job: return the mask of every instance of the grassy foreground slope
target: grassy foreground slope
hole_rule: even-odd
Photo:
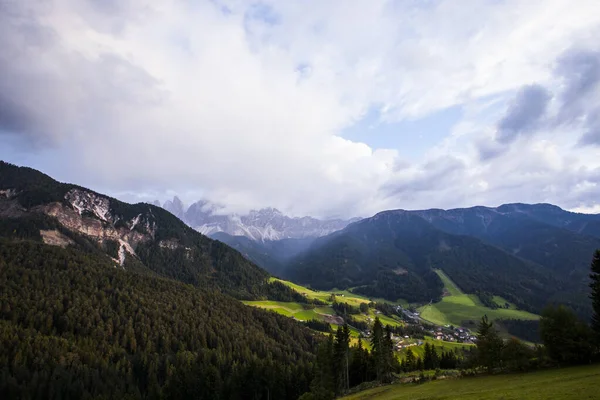
[[[446,295],[440,302],[430,304],[420,307],[421,316],[423,319],[439,325],[444,325],[449,324],[461,326],[469,325],[465,321],[478,321],[485,313],[491,320],[502,319],[511,319],[532,320],[539,319],[538,315],[515,309],[514,305],[509,304],[509,308],[504,308],[492,309],[483,305],[476,295],[469,295],[462,292],[442,270],[435,270],[438,275],[444,283],[444,291]],[[496,301],[503,304],[504,299],[495,296]]]
[[[600,381],[600,365],[567,368],[515,375],[502,375],[446,380],[432,381],[421,385],[409,384],[390,385],[357,393],[343,399],[350,400],[361,400],[365,399],[380,400],[438,400],[515,400],[519,399],[536,400],[549,399],[572,400],[583,400],[600,399],[600,391],[597,386]]]

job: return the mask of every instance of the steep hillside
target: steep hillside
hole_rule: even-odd
[[[91,398],[118,399],[166,398],[172,399],[207,398],[213,399],[258,398],[296,399],[307,390],[312,376],[313,351],[317,338],[306,328],[288,318],[248,307],[216,290],[193,287],[174,280],[117,268],[110,258],[69,247],[65,248],[24,240],[0,239],[0,399],[52,398],[79,399]]]
[[[367,295],[391,299],[403,298],[411,302],[426,302],[439,300],[442,295],[442,283],[433,269],[441,269],[467,293],[478,293],[482,298],[498,295],[526,310],[539,311],[555,293],[565,291],[565,285],[541,266],[514,256],[492,245],[472,237],[450,234],[439,229],[416,214],[399,210],[380,213],[373,217],[358,222],[341,231],[316,241],[311,249],[294,260],[286,271],[286,276],[291,279],[320,289],[358,287],[353,291]]]
[[[600,220],[600,216],[570,213],[555,206],[544,204],[533,205],[517,204],[508,204],[496,208],[478,207],[450,210],[427,210],[410,212],[421,217],[439,229],[449,233],[472,236],[501,248],[510,254],[543,266],[564,283],[564,289],[552,296],[551,300],[568,301],[574,305],[579,302],[585,303],[588,291],[588,279],[590,258],[596,248],[600,248],[600,238],[581,233],[593,227],[596,222]]]
[[[0,236],[25,238],[65,247],[71,245],[89,252],[107,254],[121,267],[148,271],[198,286],[212,286],[239,298],[250,299],[264,296],[271,290],[267,283],[268,273],[243,257],[239,252],[218,241],[210,239],[192,229],[164,209],[145,203],[131,205],[78,186],[60,183],[37,171],[0,162]]]

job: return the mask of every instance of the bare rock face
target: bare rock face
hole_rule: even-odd
[[[90,192],[77,189],[73,189],[66,194],[65,198],[73,207],[77,211],[79,215],[86,212],[95,216],[102,221],[107,221],[107,218],[110,217],[110,205],[108,199]]]
[[[14,189],[6,189],[4,190],[0,190],[0,198],[9,199],[15,196],[16,194],[16,190]]]
[[[57,230],[41,230],[40,233],[45,244],[57,246],[62,247],[66,247],[71,244],[73,244],[73,241]]]
[[[40,212],[56,218],[58,222],[70,230],[86,236],[99,242],[111,240],[119,243],[119,262],[122,266],[127,255],[135,256],[135,249],[139,243],[154,239],[155,225],[147,216],[139,214],[134,218],[125,222],[111,212],[110,199],[91,192],[79,189],[73,189],[65,195],[66,204],[61,202],[57,202],[35,207],[30,211]],[[47,244],[65,246],[69,244],[52,231],[45,231],[40,233]],[[144,229],[134,229],[143,223]]]

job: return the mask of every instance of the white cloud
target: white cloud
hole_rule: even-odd
[[[235,209],[272,205],[297,214],[330,215],[365,215],[390,207],[422,208],[549,199],[573,207],[590,202],[589,187],[579,197],[566,193],[589,178],[589,171],[600,166],[591,149],[572,150],[579,137],[564,138],[561,131],[551,132],[542,144],[536,137],[520,138],[491,162],[481,162],[473,143],[491,135],[488,117],[477,111],[470,115],[418,164],[407,165],[395,149],[373,151],[368,145],[339,138],[340,130],[357,122],[371,107],[380,107],[384,119],[391,121],[424,116],[454,104],[473,110],[493,98],[507,105],[516,90],[528,84],[558,85],[553,75],[553,63],[567,48],[592,46],[600,25],[600,7],[596,1],[526,1],[344,2],[322,1],[284,2],[211,1],[201,2],[175,1],[25,0],[6,4],[0,19],[0,68],[0,102],[1,129],[26,136],[41,147],[51,143],[62,159],[54,161],[72,168],[60,178],[107,189],[115,193],[179,193],[190,202],[199,192]]]

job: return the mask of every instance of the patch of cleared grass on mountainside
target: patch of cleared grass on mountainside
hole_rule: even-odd
[[[587,400],[600,399],[600,391],[597,386],[600,381],[600,365],[596,365],[549,370],[522,374],[513,374],[432,381],[421,385],[407,384],[388,385],[354,394],[342,399],[349,400],[486,400],[544,400],[549,399],[572,400]]]
[[[407,302],[401,299],[395,302],[378,298],[369,298],[352,292],[348,290],[343,290],[333,289],[326,291],[313,290],[309,288],[287,281],[277,278],[271,277],[269,281],[278,281],[286,285],[304,295],[309,299],[316,299],[325,302],[330,302],[331,295],[335,294],[338,302],[344,302],[350,305],[357,307],[364,303],[374,302],[385,303],[396,305],[397,304],[406,306]]]
[[[424,347],[425,343],[429,343],[435,347],[439,355],[443,351],[453,351],[456,349],[468,349],[474,346],[473,344],[469,344],[453,342],[449,342],[433,339],[432,337],[426,336],[424,340],[422,345],[418,346],[412,346],[408,348],[404,348],[397,353],[400,359],[404,359],[407,351],[410,348],[415,355],[422,358],[424,355]],[[409,344],[411,342],[417,343],[420,339],[408,339]]]
[[[444,296],[440,302],[427,305],[420,307],[421,318],[432,323],[439,325],[452,325],[459,326],[468,325],[465,321],[471,321],[475,324],[483,315],[487,315],[491,320],[502,319],[511,319],[534,320],[539,319],[538,315],[515,309],[514,305],[509,303],[509,309],[504,308],[492,309],[484,306],[480,301],[476,295],[472,295],[464,294],[444,272],[440,270],[435,270],[443,281],[445,291],[448,295]],[[500,304],[508,303],[503,298],[497,296],[493,299]]]
[[[325,315],[335,315],[334,310],[330,307],[324,306],[311,309],[305,305],[295,302],[264,301],[243,301],[244,304],[251,306],[273,311],[282,315],[289,317],[293,317],[299,320],[303,321],[312,320],[310,319],[325,320]]]

